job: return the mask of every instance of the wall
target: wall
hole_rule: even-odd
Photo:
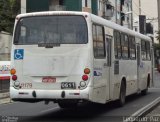
[[[66,6],[66,10],[69,11],[82,11],[82,0],[64,0],[64,6]]]
[[[9,34],[4,32],[0,32],[0,93],[8,92],[9,90],[10,69],[10,58],[11,46],[11,42],[12,36]],[[3,97],[1,93],[0,95],[0,100]]]
[[[11,44],[11,42],[12,36],[10,34],[3,32],[1,32],[0,35],[0,61],[9,61],[10,59]]]
[[[30,12],[43,11],[48,11],[49,9],[49,0],[27,0],[26,3],[26,8],[27,8],[26,12]]]

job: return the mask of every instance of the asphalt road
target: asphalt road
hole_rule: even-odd
[[[48,122],[56,122],[54,121],[63,122],[68,122],[72,121],[74,122],[79,121],[86,122],[84,121],[95,122],[102,122],[100,121],[109,122],[113,122],[113,121],[117,122],[124,121],[122,120],[126,118],[124,117],[128,117],[134,113],[138,110],[151,102],[160,96],[160,90],[158,86],[159,84],[160,86],[160,74],[156,74],[154,79],[158,79],[153,83],[156,84],[156,88],[150,88],[148,94],[145,96],[138,95],[134,95],[127,97],[127,99],[126,103],[124,107],[117,107],[115,102],[109,103],[105,105],[93,104],[89,104],[81,105],[76,109],[62,109],[58,107],[58,105],[51,102],[47,105],[44,104],[44,102],[36,103],[24,103],[18,102],[6,104],[1,104],[0,107],[0,114],[2,117],[0,121],[3,120],[2,121],[6,119],[12,120],[12,119],[17,121],[14,122],[22,122],[20,121],[27,122],[35,122],[39,121]],[[12,118],[12,117],[16,117],[17,118]]]

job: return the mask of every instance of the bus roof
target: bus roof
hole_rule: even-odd
[[[43,16],[47,15],[45,16],[50,15],[86,15],[90,16],[92,21],[98,24],[101,24],[110,28],[120,31],[124,33],[126,33],[133,36],[138,37],[138,38],[146,40],[151,41],[151,40],[152,39],[147,36],[134,31],[127,28],[119,25],[115,23],[110,21],[103,18],[87,12],[83,12],[67,11],[47,11],[43,12],[38,12],[28,13],[16,15],[18,16],[16,18],[26,17],[33,16]]]
[[[113,29],[117,30],[130,35],[137,37],[141,39],[144,39],[148,41],[151,41],[151,38],[145,35],[139,33],[127,28],[117,24],[108,20],[102,18],[94,15],[92,13],[91,16],[93,22],[101,24]]]

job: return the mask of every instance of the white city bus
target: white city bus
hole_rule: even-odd
[[[31,102],[46,101],[53,101],[59,104],[60,107],[74,107],[80,102],[88,101],[105,104],[107,102],[117,100],[121,106],[125,103],[125,97],[134,93],[139,93],[146,94],[152,78],[152,46],[151,39],[148,37],[123,27],[114,23],[92,14],[84,12],[73,12],[56,11],[52,12],[40,12],[17,15],[15,24],[14,35],[11,54],[11,71],[10,94],[12,100],[17,101]]]

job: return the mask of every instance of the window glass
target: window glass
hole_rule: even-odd
[[[128,35],[125,35],[124,47],[123,51],[124,55],[124,58],[129,58],[128,47],[128,41],[129,43],[128,39]]]
[[[150,49],[150,42],[146,42],[146,46],[147,54],[147,60],[151,60]]]
[[[121,36],[119,31],[117,34],[117,46],[118,54],[118,58],[121,58],[122,54],[121,41]]]
[[[136,45],[135,38],[131,36],[129,38],[129,54],[131,59],[136,59]]]
[[[150,52],[151,54],[150,49],[150,42],[142,40],[141,43],[141,50],[142,60],[151,60],[151,55]]]
[[[38,16],[28,17],[22,18],[18,21],[16,29],[15,34],[14,44],[21,45],[23,45],[42,44],[86,44],[88,41],[88,33],[87,24],[85,18],[82,16],[70,16],[58,15],[60,16],[54,15],[56,16]]]
[[[116,31],[114,31],[114,48],[115,54],[115,58],[121,58],[121,39],[120,32]]]
[[[128,57],[128,36],[125,34],[121,34],[121,39],[122,53],[122,57],[125,59],[129,58]]]
[[[118,50],[117,47],[118,49],[117,40],[117,33],[118,32],[114,31],[114,50],[115,58],[118,58]]]
[[[141,52],[142,60],[146,60],[146,53],[147,55],[146,50],[146,44],[144,40],[142,40],[141,43]]]
[[[94,25],[93,26],[93,41],[94,55],[95,58],[104,58],[106,56],[104,42],[104,34],[103,27],[102,26]]]

